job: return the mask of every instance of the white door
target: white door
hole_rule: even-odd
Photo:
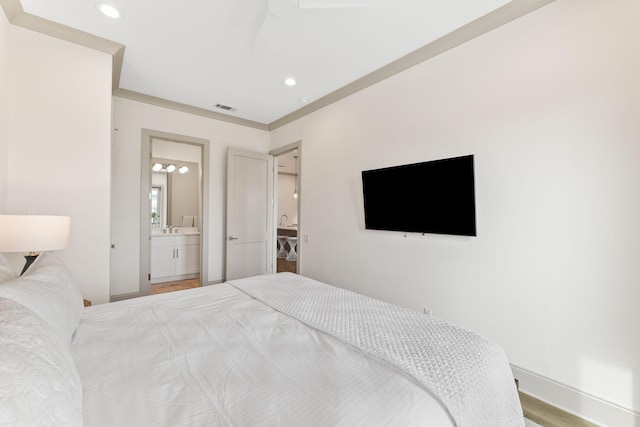
[[[238,150],[230,148],[228,152],[227,167],[226,259],[226,279],[230,280],[265,273],[273,273],[273,157],[269,155]]]

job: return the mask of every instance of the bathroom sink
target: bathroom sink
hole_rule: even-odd
[[[200,233],[197,227],[171,227],[173,228],[156,229],[152,229],[152,236],[162,236],[183,235],[199,235]]]

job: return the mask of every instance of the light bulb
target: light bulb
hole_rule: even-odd
[[[298,198],[298,194],[296,190],[296,193],[295,191],[293,197],[297,199]]]
[[[162,164],[160,163],[155,163],[152,168],[153,171],[157,171],[156,172],[161,170],[162,168]]]
[[[170,173],[176,170],[176,166],[172,164],[169,164],[166,169],[168,170],[166,171]]]
[[[178,172],[182,174],[187,173],[189,169],[186,165],[182,165],[179,169],[178,167]]]

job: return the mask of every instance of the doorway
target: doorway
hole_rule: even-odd
[[[274,157],[277,170],[275,174],[276,200],[275,212],[276,228],[275,250],[276,256],[276,272],[291,272],[299,274],[301,254],[299,242],[301,193],[300,183],[301,163],[301,143],[300,141],[270,152]]]
[[[142,154],[142,175],[140,267],[140,290],[143,295],[206,285],[208,280],[208,193],[209,171],[208,165],[209,153],[208,140],[143,129]]]

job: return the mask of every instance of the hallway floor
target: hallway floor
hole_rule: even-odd
[[[168,282],[159,283],[151,285],[151,294],[157,294],[164,293],[193,288],[200,287],[200,281],[199,277],[194,279],[190,279]]]

